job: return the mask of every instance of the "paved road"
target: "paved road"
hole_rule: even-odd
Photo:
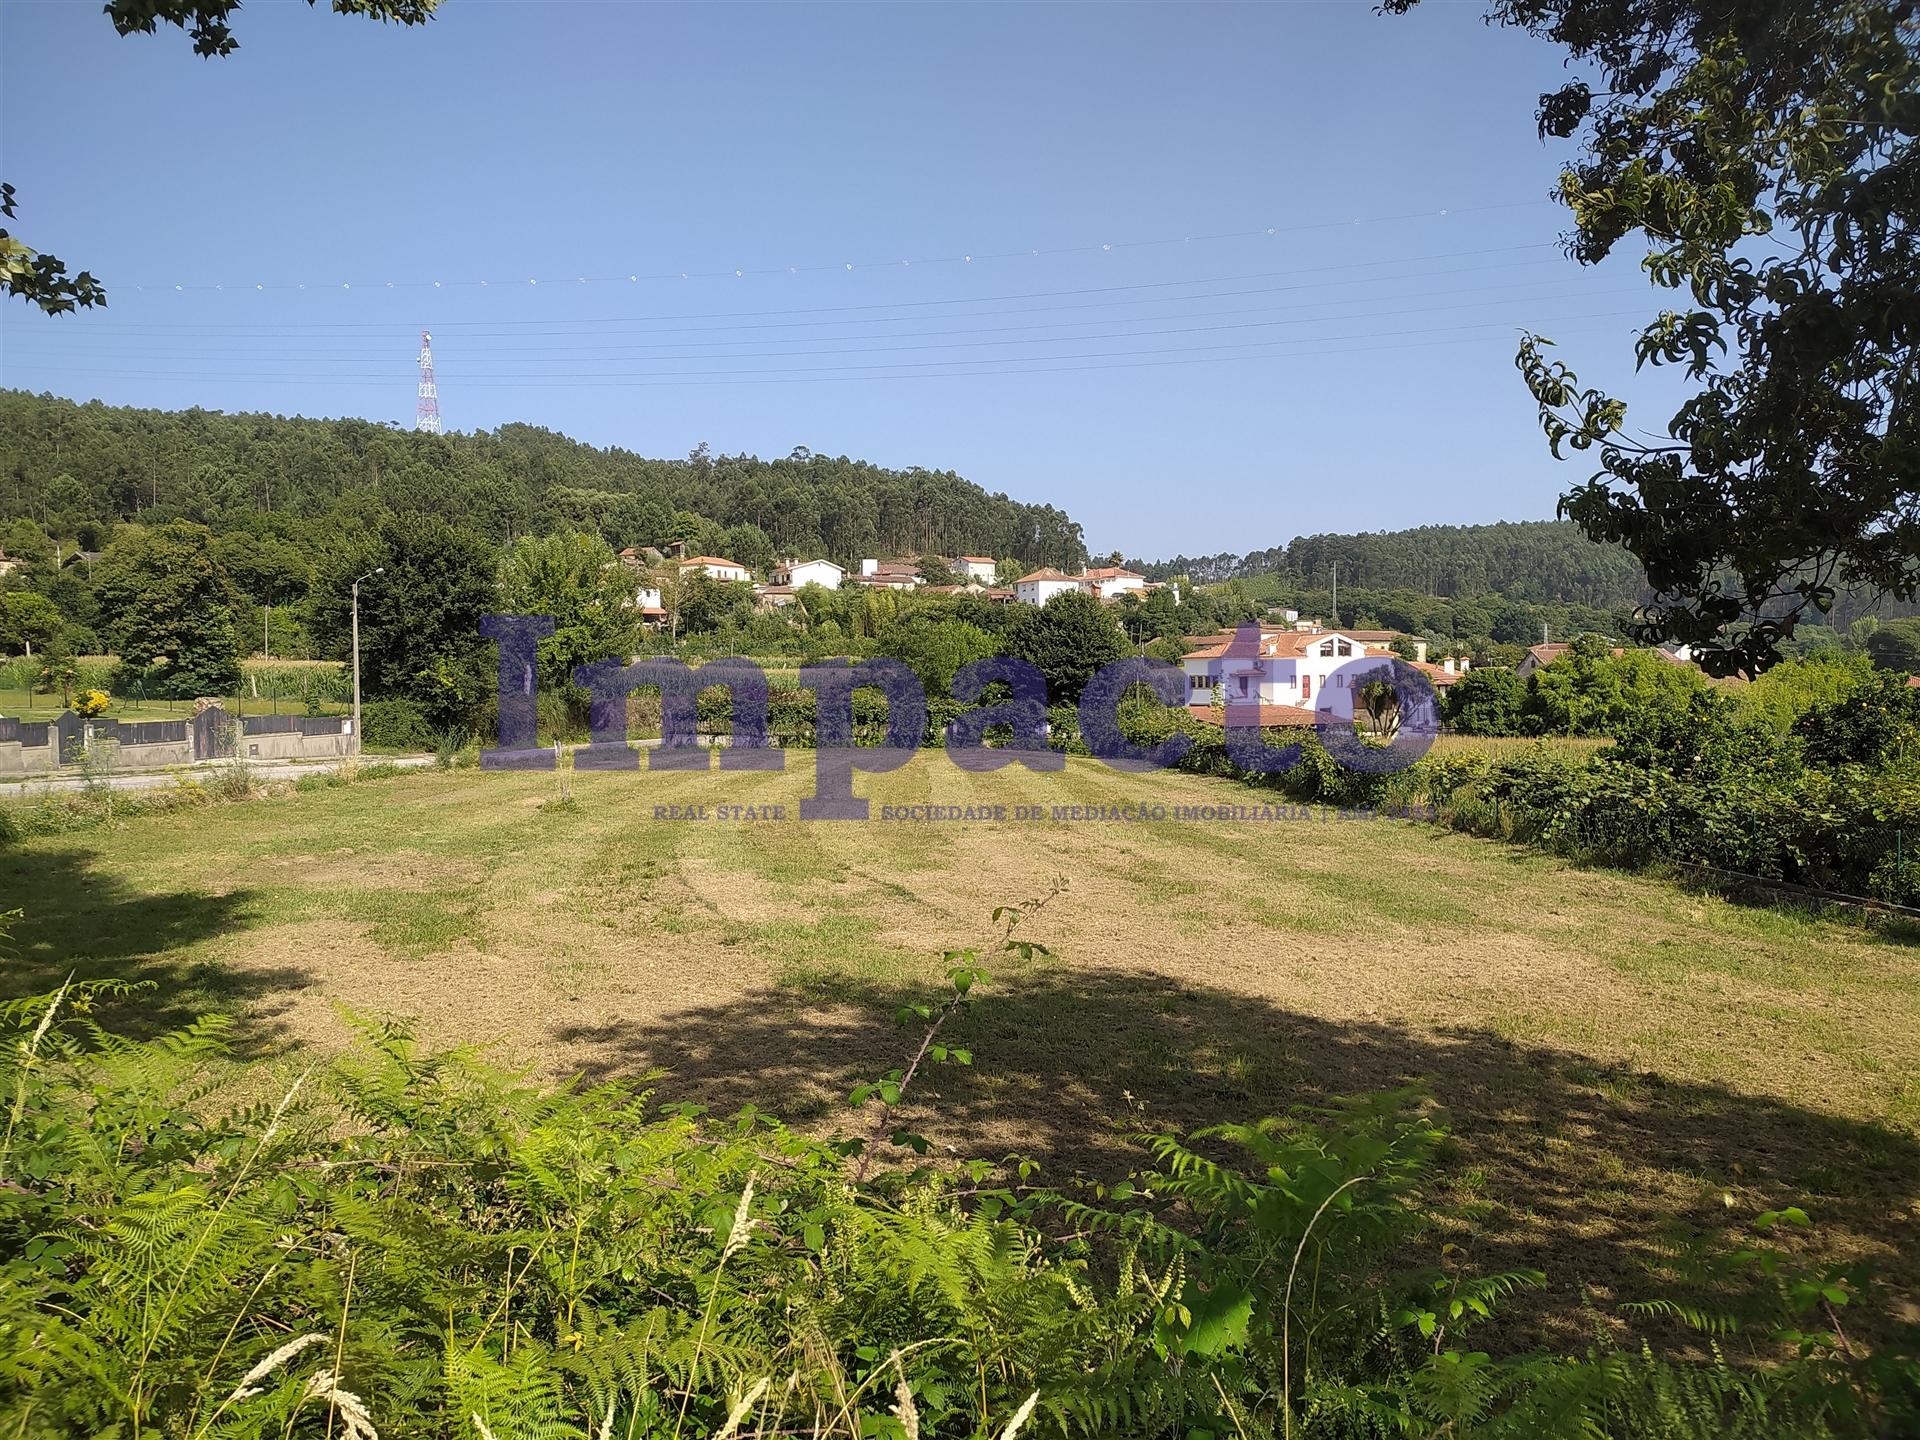
[[[183,778],[207,778],[231,762],[215,761],[165,771],[116,774],[102,782],[117,790],[135,790],[173,787]],[[0,799],[85,790],[89,783],[83,778],[71,774],[0,781]],[[340,760],[254,763],[247,767],[256,778],[264,780],[296,779],[303,775],[332,771],[349,762]],[[380,763],[410,768],[433,765],[433,757],[421,756],[393,757],[370,756],[361,758],[359,763]]]

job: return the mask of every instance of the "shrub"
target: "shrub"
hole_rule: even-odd
[[[435,732],[421,706],[412,700],[395,698],[364,702],[362,748],[404,751],[431,751],[435,745]]]

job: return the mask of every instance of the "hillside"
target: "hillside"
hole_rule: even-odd
[[[1430,525],[1406,530],[1302,536],[1285,545],[1247,553],[1175,558],[1137,566],[1153,577],[1184,573],[1202,582],[1272,576],[1291,587],[1326,589],[1337,569],[1341,588],[1410,589],[1425,595],[1448,598],[1497,593],[1522,602],[1570,604],[1625,611],[1646,598],[1645,579],[1637,562],[1620,548],[1593,544],[1570,522],[1548,521],[1461,525]]]
[[[599,533],[616,545],[648,543],[673,535],[704,547],[723,545],[727,529],[753,526],[781,553],[824,554],[844,562],[873,554],[976,553],[1077,569],[1087,558],[1080,526],[1058,509],[991,494],[950,471],[892,469],[800,449],[777,461],[697,450],[686,459],[652,459],[619,449],[600,449],[530,425],[444,437],[401,431],[370,421],[116,407],[0,390],[0,520],[25,517],[82,540],[120,520],[186,518],[224,529],[299,529],[301,523],[365,519],[384,511],[435,515],[497,541],[571,527]]]

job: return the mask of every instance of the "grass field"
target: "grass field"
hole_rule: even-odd
[[[976,1065],[937,1073],[918,1127],[964,1153],[1021,1151],[1113,1176],[1131,1161],[1126,1136],[1144,1127],[1253,1117],[1318,1097],[1424,1081],[1453,1117],[1452,1191],[1472,1225],[1459,1233],[1482,1269],[1537,1264],[1552,1276],[1540,1319],[1561,1332],[1588,1331],[1611,1302],[1644,1291],[1635,1267],[1671,1255],[1674,1225],[1719,1226],[1766,1206],[1803,1203],[1836,1252],[1872,1254],[1907,1296],[1920,1293],[1920,936],[1710,898],[1409,822],[1320,818],[1252,823],[1059,821],[927,824],[884,821],[881,804],[1085,806],[1252,804],[1253,791],[1191,776],[1120,774],[1076,760],[1062,776],[976,776],[925,753],[900,772],[855,781],[875,807],[868,823],[799,823],[810,763],[777,775],[577,775],[562,807],[556,777],[438,771],[136,821],[0,849],[0,907],[25,906],[6,991],[53,988],[70,971],[156,980],[138,1018],[152,1027],[209,1007],[236,1011],[248,1047],[334,1046],[343,1036],[335,1005],[415,1016],[433,1041],[475,1040],[545,1072],[664,1072],[659,1093],[729,1109],[752,1102],[801,1123],[830,1123],[836,1095],[904,1059],[894,1006],[938,983],[941,951],[987,940],[991,908],[1070,882],[1027,932],[1054,952],[1025,965],[1001,963],[962,1028]],[[785,820],[656,820],[655,805],[785,805]]]

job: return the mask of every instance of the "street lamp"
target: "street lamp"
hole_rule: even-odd
[[[384,573],[384,567],[376,567],[353,580],[351,587],[352,605],[351,631],[353,692],[352,749],[357,755],[362,749],[362,714],[358,609],[359,589],[362,581]]]

